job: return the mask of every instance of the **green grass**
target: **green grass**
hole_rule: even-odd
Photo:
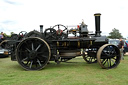
[[[128,56],[124,56],[125,60],[122,60],[118,67],[110,70],[102,69],[101,68],[98,63],[94,64],[88,64],[81,58],[83,57],[79,57],[71,60],[66,63],[63,62],[58,65],[56,63],[52,62],[49,64],[43,69],[39,71],[26,71],[20,67],[20,65],[15,61],[11,61],[11,59],[9,58],[0,58],[0,85],[128,85]]]

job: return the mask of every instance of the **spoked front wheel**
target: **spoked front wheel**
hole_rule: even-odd
[[[106,44],[101,47],[99,49],[97,53],[97,60],[101,67],[105,69],[110,69],[116,67],[117,67],[120,62],[120,57],[121,59],[119,48],[118,50],[117,46],[109,44]]]
[[[51,54],[49,45],[42,39],[37,37],[32,37],[34,38],[30,37],[32,38],[27,38],[19,43],[17,47],[17,55],[16,57],[18,62],[24,69],[29,70],[39,70],[45,67],[47,64],[50,58]]]
[[[83,58],[86,62],[90,64],[95,63],[97,63],[97,58],[95,57],[95,53],[93,52],[87,52],[87,53],[83,51]]]

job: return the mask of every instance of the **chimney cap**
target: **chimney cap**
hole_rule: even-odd
[[[40,25],[40,27],[43,27],[43,25]]]
[[[102,14],[100,13],[95,13],[94,16],[100,16]]]

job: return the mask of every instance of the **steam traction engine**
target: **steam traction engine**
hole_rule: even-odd
[[[95,22],[96,28],[95,34],[90,34],[87,28],[87,25],[82,22],[80,26],[77,26],[77,28],[68,30],[68,29],[66,26],[59,24],[47,29],[43,32],[43,25],[40,25],[40,32],[36,31],[35,30],[28,33],[26,35],[23,40],[17,41],[10,41],[11,45],[11,60],[17,60],[18,62],[21,66],[22,67],[27,70],[39,70],[45,67],[49,61],[54,61],[58,64],[61,62],[65,62],[69,60],[78,56],[83,56],[84,60],[88,62],[89,63],[94,63],[98,62],[101,67],[106,69],[110,69],[116,67],[120,62],[120,53],[119,49],[115,46],[110,44],[108,44],[108,38],[107,40],[106,36],[101,36],[100,25],[100,15],[102,14],[96,13],[98,14],[94,14],[95,18]],[[68,35],[72,34],[75,36],[70,36]],[[63,30],[60,28],[64,28]]]

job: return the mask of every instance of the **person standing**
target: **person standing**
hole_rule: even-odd
[[[2,37],[3,37],[0,33],[0,44],[2,41]]]
[[[123,53],[124,46],[124,42],[121,37],[120,40],[118,47],[120,50],[121,56],[121,60],[124,60]]]
[[[5,37],[3,32],[1,32],[2,37],[0,38],[3,40],[4,40],[4,36]]]

